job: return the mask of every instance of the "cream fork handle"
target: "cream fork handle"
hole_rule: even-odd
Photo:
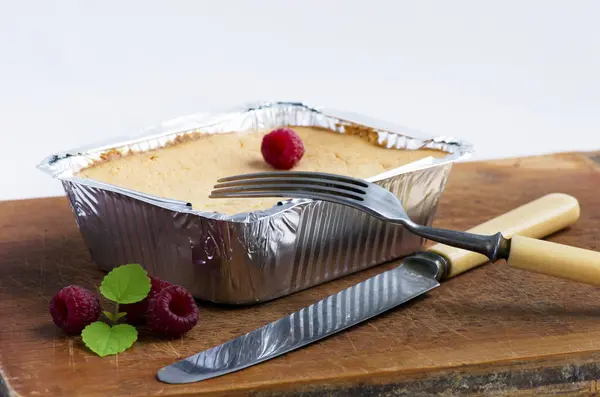
[[[510,254],[507,263],[512,267],[592,285],[600,286],[600,252],[569,246],[522,236],[512,236]]]
[[[536,239],[545,237],[575,223],[580,215],[580,209],[578,201],[570,195],[559,193],[551,193],[521,206],[471,229],[467,232],[485,235],[500,232],[506,238],[513,238],[517,235]],[[474,252],[441,244],[436,244],[427,250],[441,255],[448,260],[449,266],[447,277],[453,277],[484,263],[488,262],[488,258],[484,255]],[[540,270],[540,266],[535,267],[530,257],[526,257],[521,248],[525,249],[527,244],[520,244],[517,238],[517,256],[509,259],[517,268],[520,264],[523,268],[528,267]]]

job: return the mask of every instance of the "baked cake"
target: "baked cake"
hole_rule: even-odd
[[[190,202],[195,210],[210,211],[228,214],[267,209],[283,199],[277,198],[212,199],[208,197],[218,179],[223,177],[254,172],[274,171],[273,167],[266,162],[261,153],[261,143],[264,136],[272,130],[238,133],[206,134],[159,149],[142,153],[112,156],[78,172],[78,176],[161,197]],[[446,152],[434,150],[402,150],[386,148],[378,145],[373,132],[349,133],[344,134],[315,127],[291,127],[302,140],[306,152],[293,169],[299,171],[316,171],[334,173],[361,178],[367,178],[426,157],[446,157]]]

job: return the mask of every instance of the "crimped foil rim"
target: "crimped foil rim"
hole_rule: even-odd
[[[97,181],[73,176],[57,169],[57,164],[70,158],[109,150],[113,148],[137,144],[152,139],[189,134],[216,125],[240,114],[277,106],[294,106],[348,123],[368,127],[378,133],[380,142],[389,135],[395,135],[421,144],[416,148],[435,148],[448,152],[448,155],[440,158],[422,159],[365,179],[370,182],[376,182],[398,175],[449,164],[469,158],[474,154],[474,146],[468,142],[453,137],[429,135],[423,132],[355,113],[342,111],[332,108],[311,106],[303,102],[285,101],[258,101],[230,108],[207,112],[197,113],[172,119],[144,129],[135,137],[114,138],[107,142],[87,145],[53,154],[42,160],[36,167],[42,171],[59,180],[88,186],[125,195],[172,211],[188,213],[211,219],[240,223],[249,223],[273,216],[296,206],[319,200],[303,199],[282,200],[280,204],[264,210],[234,214],[234,215],[192,209],[191,204],[183,201],[168,199]]]

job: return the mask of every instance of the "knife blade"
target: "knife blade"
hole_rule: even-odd
[[[429,273],[426,266],[421,266],[404,265],[382,273],[341,291],[300,310],[242,336],[178,362],[159,371],[158,376],[160,380],[169,383],[184,383],[202,380],[230,373],[267,360],[309,344],[347,328],[390,309],[438,286],[439,282]]]
[[[258,364],[332,335],[387,311],[419,296],[439,286],[440,281],[454,276],[488,261],[484,255],[438,244],[428,249],[403,258],[400,265],[332,295],[289,315],[227,342],[191,356],[159,370],[157,376],[160,381],[175,384],[196,382],[220,376]],[[568,195],[555,193],[544,196],[469,230],[474,233],[495,233],[499,231],[507,238],[517,234],[533,238],[542,238],[574,223],[579,218],[579,205],[576,199]]]

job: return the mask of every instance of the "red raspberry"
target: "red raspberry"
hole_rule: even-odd
[[[180,286],[174,285],[162,290],[151,299],[148,306],[147,319],[147,324],[152,331],[157,332],[173,337],[178,337],[184,335],[197,324],[198,316],[198,309],[192,295],[184,288]]]
[[[261,148],[261,152],[265,161],[276,169],[292,169],[300,160],[303,156],[305,151],[303,143],[299,136],[292,129],[286,128],[281,128],[272,131],[263,137]]]
[[[125,319],[127,323],[134,325],[141,324],[144,322],[149,302],[158,292],[172,285],[172,284],[168,282],[149,275],[151,282],[151,288],[147,297],[141,301],[129,304],[121,304],[118,311],[122,312],[128,313]]]
[[[101,309],[99,299],[88,290],[82,287],[71,285],[60,290],[52,299],[50,303],[49,308],[52,317],[55,324],[67,333],[73,334],[81,332],[85,327],[98,319],[100,315]]]

